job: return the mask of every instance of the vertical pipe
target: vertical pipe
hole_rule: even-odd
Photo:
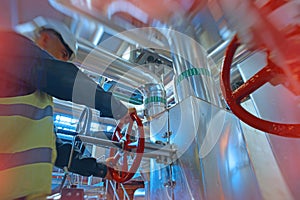
[[[190,96],[194,96],[200,98],[221,107],[220,98],[208,64],[206,51],[202,47],[195,39],[196,38],[195,33],[194,27],[189,23],[181,16],[175,16],[173,20],[176,21],[176,26],[171,27],[166,29],[160,29],[168,39],[172,56],[174,66],[175,78],[175,84],[176,97],[179,102],[186,98]]]
[[[158,84],[150,83],[145,85],[143,91],[144,97],[144,101],[145,109],[146,113],[145,114],[150,117],[165,110],[166,106],[166,97],[165,92],[162,86]]]

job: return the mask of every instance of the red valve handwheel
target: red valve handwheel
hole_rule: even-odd
[[[122,143],[122,151],[111,148],[110,153],[110,157],[114,157],[114,162],[120,164],[120,160],[122,162],[118,169],[113,168],[109,167],[110,172],[113,179],[117,182],[122,183],[127,181],[132,178],[139,167],[142,157],[144,150],[144,144],[145,142],[143,125],[141,121],[136,112],[130,114],[131,119],[128,125],[126,133],[123,135],[121,131],[126,124],[121,120],[117,126],[112,136],[112,140]],[[137,133],[135,136],[131,135],[132,133],[132,129],[134,122],[137,124]],[[133,154],[134,156],[133,160],[131,164],[130,169],[129,167],[128,158],[129,154]],[[133,136],[135,139],[133,140]]]
[[[257,117],[253,115],[247,111],[241,106],[241,102],[244,98],[248,96],[265,84],[265,83],[270,82],[277,76],[282,76],[284,72],[269,59],[267,65],[234,91],[232,91],[230,83],[230,70],[232,62],[235,52],[239,45],[237,36],[235,36],[227,48],[224,61],[223,66],[221,73],[221,87],[223,95],[228,105],[233,113],[240,119],[247,124],[255,128],[268,133],[277,135],[281,136],[299,138],[300,136],[300,124],[287,124],[274,122],[265,120]]]

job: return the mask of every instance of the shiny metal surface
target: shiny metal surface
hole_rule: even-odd
[[[79,118],[76,128],[76,133],[80,134],[81,135],[90,135],[90,131],[92,120],[92,112],[91,108],[85,107],[82,112]]]
[[[135,190],[133,200],[145,200],[145,189],[143,188],[139,188]]]
[[[142,93],[147,116],[151,116],[162,111],[166,108],[166,95],[164,87],[162,80],[144,66],[140,66],[136,64],[132,63],[121,58],[108,52],[101,47],[92,45],[90,42],[83,40],[79,40],[79,49],[86,54],[85,60],[81,63],[79,67],[102,76],[109,78],[117,82],[114,86],[112,92],[118,92],[122,91],[123,85],[128,86],[131,91],[129,91],[129,99],[136,89]],[[109,42],[109,40],[105,42]]]
[[[168,163],[158,163],[154,161],[151,162],[151,169],[150,194],[149,199],[253,199],[262,199],[260,189],[253,169],[239,121],[235,116],[228,112],[212,105],[198,98],[193,97],[189,97],[171,109],[169,115],[170,116],[171,144],[175,144],[177,149],[177,158]]]
[[[103,16],[96,8],[91,7],[90,1],[73,0],[49,0],[49,3],[54,7],[61,12],[65,14],[73,17],[78,19],[78,15],[83,16],[91,21],[95,21],[99,23],[105,27],[113,35],[119,34],[118,35],[121,39],[130,43],[145,47],[154,46],[158,49],[163,48],[166,44],[159,40],[153,38],[149,42],[149,35],[142,32],[136,33],[138,32],[128,32],[125,28],[120,25],[116,24],[110,20],[109,20],[107,16]]]
[[[159,84],[147,84],[144,86],[143,93],[145,97],[144,103],[145,105],[146,116],[152,116],[165,110],[166,108],[166,94],[162,86],[159,86]]]
[[[281,85],[274,87],[268,83],[251,95],[251,101],[254,106],[253,113],[261,118],[282,123],[300,123],[300,117],[299,96],[295,96],[288,90]],[[300,177],[300,172],[298,167],[300,163],[300,160],[298,156],[300,152],[300,139],[280,137],[278,136],[266,134],[268,144],[272,150],[272,155],[276,161],[274,162],[278,167],[278,173],[283,177],[284,191],[280,193],[291,193],[288,199],[300,199],[300,193],[299,189],[300,185],[299,181]],[[238,65],[244,81],[248,79],[256,73],[260,69],[266,65],[265,53],[257,53]],[[249,109],[248,105],[245,109]]]
[[[273,152],[273,149],[269,141],[268,135],[241,122],[241,126],[243,130],[248,150],[258,183],[262,193],[263,199],[293,199],[291,192],[279,167]],[[246,108],[255,112],[254,106],[251,100],[244,102],[243,104]],[[271,184],[275,182],[277,184]]]
[[[82,135],[79,135],[75,137],[81,138],[80,139],[81,141],[85,143],[93,144],[101,147],[118,148],[120,148],[121,150],[122,146],[121,143],[114,141],[108,140],[110,139],[105,139],[97,137],[94,137]]]
[[[79,49],[81,52],[86,54],[86,57],[79,67],[114,80],[120,82],[118,83],[124,84],[130,86],[134,88],[138,88],[142,85],[149,83],[161,83],[160,79],[154,74],[145,68],[129,62],[113,54],[98,46],[93,45],[88,41],[78,39],[79,41]]]
[[[195,38],[194,27],[192,26],[182,18],[177,18],[175,27],[169,26],[171,27],[160,31],[162,31],[168,39],[170,48],[172,53],[172,57],[174,65],[175,77],[175,89],[178,102],[190,96],[195,96],[219,106],[221,105],[218,91],[217,90],[211,72],[207,63],[207,56],[206,52],[202,46],[197,42],[193,39]]]

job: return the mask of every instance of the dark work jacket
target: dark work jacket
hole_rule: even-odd
[[[40,90],[56,98],[63,100],[71,101],[75,103],[82,104],[100,111],[102,117],[112,117],[116,119],[119,119],[125,115],[127,111],[127,109],[120,101],[116,100],[110,92],[105,92],[96,82],[92,80],[79,70],[74,64],[57,60],[34,44],[31,40],[17,33],[0,31],[0,59],[1,63],[0,68],[0,78],[1,82],[0,87],[0,97],[5,97],[20,96],[32,93],[36,90]]]

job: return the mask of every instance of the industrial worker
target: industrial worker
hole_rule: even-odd
[[[0,71],[0,135],[1,139],[0,152],[0,199],[9,200],[13,199],[24,200],[32,199],[36,200],[41,199],[45,199],[47,195],[51,193],[52,169],[56,158],[55,141],[55,137],[53,133],[53,106],[52,97],[85,105],[96,109],[100,111],[102,117],[113,117],[116,119],[126,119],[129,115],[128,109],[119,101],[114,98],[111,93],[105,91],[98,85],[84,74],[73,64],[65,61],[69,60],[74,54],[76,50],[76,43],[72,36],[65,27],[54,23],[49,23],[39,29],[34,42],[26,37],[13,31],[0,30],[0,58],[1,62]],[[99,176],[110,178],[109,170],[103,165]],[[74,88],[75,80],[82,87]],[[74,90],[78,90],[74,98]]]

